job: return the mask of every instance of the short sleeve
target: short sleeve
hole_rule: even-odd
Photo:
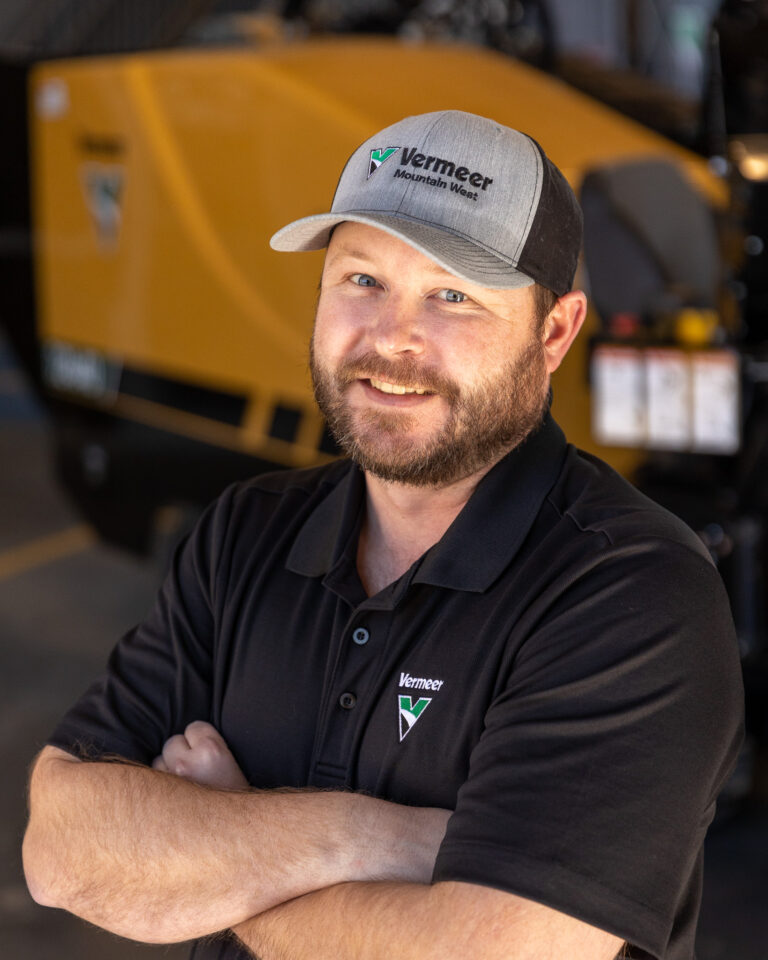
[[[119,641],[111,653],[105,672],[64,716],[49,739],[49,743],[88,760],[110,755],[149,764],[160,752],[165,741],[195,719],[209,719],[211,708],[211,691],[217,597],[216,578],[220,548],[226,534],[231,496],[230,490],[204,513],[193,532],[177,549],[169,571],[148,617]]]
[[[472,754],[468,779],[461,789],[435,868],[434,880],[460,880],[499,888],[546,904],[615,933],[641,948],[636,955],[663,958],[691,957],[699,894],[702,841],[714,811],[716,797],[735,760],[740,742],[743,695],[737,648],[727,598],[718,574],[708,560],[682,544],[647,539],[605,549],[600,559],[552,586],[545,612],[520,649],[486,716],[484,731]]]

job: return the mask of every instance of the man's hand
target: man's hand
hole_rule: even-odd
[[[161,755],[155,758],[152,765],[154,769],[181,777],[196,783],[220,789],[237,790],[247,789],[249,785],[223,738],[213,726],[203,721],[194,721],[187,726],[183,734],[174,735],[165,743]]]

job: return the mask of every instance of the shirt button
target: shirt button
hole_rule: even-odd
[[[348,710],[353,708],[356,703],[356,697],[353,693],[349,692],[344,692],[339,699],[339,703],[341,707]]]
[[[354,642],[359,645],[363,645],[367,643],[370,637],[369,631],[366,629],[361,627],[356,629],[353,633],[352,637]]]

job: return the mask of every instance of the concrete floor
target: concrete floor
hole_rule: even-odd
[[[108,935],[61,911],[41,908],[29,898],[21,871],[20,846],[24,826],[26,772],[31,759],[44,744],[53,723],[100,669],[114,639],[147,610],[162,572],[160,561],[140,562],[120,552],[99,545],[52,482],[46,424],[0,340],[0,754],[5,769],[0,801],[0,959],[5,960],[138,960],[153,957],[181,960],[187,949],[143,946]]]
[[[27,766],[61,713],[100,669],[114,640],[147,610],[162,572],[163,560],[141,561],[97,543],[54,484],[47,455],[48,441],[46,424],[0,339],[0,729],[0,752],[5,770],[0,802],[0,960],[139,960],[156,957],[178,960],[187,954],[183,947],[148,947],[115,938],[60,911],[37,907],[27,894],[20,866],[20,846],[25,820],[25,783]],[[768,960],[768,804],[741,805],[711,833],[708,843],[704,901],[698,949],[699,960]]]

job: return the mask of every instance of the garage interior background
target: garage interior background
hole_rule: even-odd
[[[410,64],[448,41],[493,52],[493,68],[478,54],[478,70],[507,70],[548,110],[555,129],[576,89],[585,124],[598,125],[606,140],[586,145],[564,130],[557,160],[568,169],[589,213],[583,279],[596,306],[582,351],[555,390],[569,396],[572,440],[604,456],[698,531],[716,558],[729,589],[745,661],[750,737],[708,843],[699,960],[768,960],[768,922],[763,908],[768,877],[765,458],[768,455],[768,4],[764,0],[290,0],[284,4],[167,0],[4,0],[0,6],[0,693],[2,756],[7,768],[1,810],[0,943],[4,957],[69,958],[185,955],[182,948],[148,948],[112,938],[60,912],[33,905],[25,891],[18,854],[24,821],[26,767],[60,713],[97,671],[116,637],[147,610],[171,549],[200,506],[229,480],[268,467],[316,461],[334,454],[321,422],[307,408],[304,368],[280,358],[296,346],[309,324],[316,266],[307,266],[307,288],[290,310],[303,319],[288,334],[269,329],[238,266],[267,235],[271,207],[244,238],[230,208],[191,204],[178,230],[198,231],[221,283],[200,298],[200,318],[171,311],[190,294],[189,264],[175,264],[160,284],[125,247],[170,236],[176,198],[137,222],[131,204],[144,132],[133,116],[110,127],[104,105],[149,63],[147,105],[184,103],[201,130],[234,136],[201,90],[191,99],[198,61],[262,56],[277,61],[285,44],[299,52],[318,35],[330,37],[330,75],[364,33],[401,45]],[[253,318],[261,340],[245,340],[244,372],[236,372],[237,332],[217,354],[200,334],[197,353],[178,346],[224,312]],[[660,232],[660,218],[639,216],[636,201],[644,189],[667,191],[679,232]],[[628,263],[601,265],[609,224],[612,245]],[[189,211],[222,211],[209,235]],[[245,137],[253,101],[236,101]],[[65,113],[73,123],[59,140],[49,131]],[[273,198],[277,221],[290,219],[286,197]],[[189,77],[174,72],[179,52],[190,62]],[[305,84],[300,64],[279,75]],[[654,163],[627,167],[634,150]]]

